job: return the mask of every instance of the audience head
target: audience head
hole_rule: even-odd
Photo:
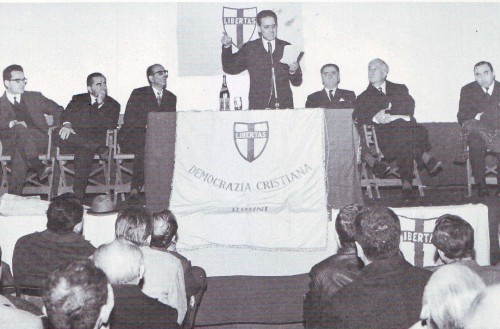
[[[370,83],[377,86],[377,87],[383,84],[389,72],[389,67],[386,62],[381,59],[376,58],[369,62],[368,71],[368,78]]]
[[[462,259],[472,259],[474,255],[474,230],[470,224],[459,216],[446,214],[438,218],[436,222],[432,237],[432,243],[437,249],[440,257],[444,263],[448,263]]]
[[[3,74],[4,85],[9,93],[15,95],[24,93],[25,87],[27,83],[22,66],[16,64],[12,64],[4,69]]]
[[[71,263],[61,270],[57,270],[51,273],[46,283],[43,298],[46,313],[50,322],[55,329],[88,329],[99,328],[102,324],[107,322],[114,305],[114,298],[113,291],[107,280],[106,276],[102,270],[98,268],[89,260],[84,260]]]
[[[339,212],[336,218],[335,225],[336,230],[339,238],[340,246],[347,247],[355,247],[355,228],[354,223],[356,216],[363,208],[362,206],[354,203],[351,203],[340,208]]]
[[[355,240],[359,257],[367,264],[373,261],[390,257],[397,255],[399,251],[400,235],[401,231],[399,219],[395,213],[391,209],[384,207],[364,207],[357,215],[355,219]]]
[[[463,327],[466,314],[473,300],[481,291],[486,286],[478,275],[466,266],[459,263],[452,263],[454,264],[445,265],[437,269],[430,278],[424,290],[423,296],[422,307],[420,318],[426,321],[428,328],[451,329]]]
[[[91,73],[87,78],[87,89],[89,93],[95,97],[100,93],[104,93],[106,96],[107,92],[107,85],[106,78],[102,73],[96,72],[95,73]]]
[[[115,239],[113,242],[102,245],[96,249],[93,258],[94,264],[99,268],[103,270],[111,284],[128,284],[137,285],[143,276],[144,270],[144,264],[143,255],[138,246],[126,240],[120,239]]]
[[[84,209],[79,199],[69,194],[64,194],[51,200],[47,213],[47,228],[52,232],[59,234],[67,234],[73,231],[79,233],[81,232]]]
[[[162,65],[158,64],[153,64],[147,68],[147,77],[149,84],[159,90],[166,88],[167,84],[168,72]]]
[[[480,86],[486,88],[491,86],[495,79],[495,73],[492,64],[488,62],[484,61],[480,61],[474,65],[474,73],[476,81]]]
[[[487,287],[475,298],[467,314],[464,327],[466,329],[500,329],[500,283]]]
[[[277,15],[273,11],[269,10],[262,10],[257,14],[256,18],[259,31],[261,35],[265,40],[270,41],[274,40],[277,36],[277,26],[278,22],[277,19]]]
[[[131,242],[139,246],[144,246],[149,245],[149,239],[152,233],[153,226],[150,212],[145,207],[139,206],[130,206],[119,212],[115,225],[115,234],[116,238],[122,238]]]
[[[322,79],[322,83],[325,88],[329,89],[333,89],[337,88],[340,81],[340,72],[339,67],[335,64],[326,64],[324,65],[323,65],[320,71]]]
[[[173,244],[171,243],[175,243],[178,227],[176,219],[173,213],[169,210],[163,210],[163,211],[152,213],[153,223],[153,231],[150,245],[154,247],[167,248]]]

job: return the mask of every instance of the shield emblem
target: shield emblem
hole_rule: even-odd
[[[268,122],[263,122],[248,123],[238,122],[234,122],[233,135],[236,148],[241,156],[250,163],[257,159],[263,152],[268,142],[269,131]]]
[[[256,28],[256,23],[257,7],[247,8],[237,8],[223,7],[223,13],[222,18],[224,30],[232,39],[235,46],[240,49],[243,44],[251,40]]]

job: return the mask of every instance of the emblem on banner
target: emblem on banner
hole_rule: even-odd
[[[235,145],[240,155],[250,163],[257,159],[263,152],[268,142],[269,130],[268,121],[263,122],[248,123],[238,122],[234,122],[233,134]]]
[[[247,8],[237,8],[223,7],[223,11],[222,18],[224,30],[233,40],[233,43],[239,50],[243,44],[251,40],[256,28],[256,23],[257,7]]]

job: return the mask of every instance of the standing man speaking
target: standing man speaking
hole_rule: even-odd
[[[224,72],[228,74],[238,74],[248,69],[250,77],[249,109],[280,109],[293,108],[293,95],[290,87],[290,83],[295,86],[299,86],[302,82],[302,73],[299,64],[295,62],[291,64],[284,64],[280,62],[283,56],[285,46],[291,44],[277,38],[277,16],[273,11],[267,10],[263,10],[258,13],[256,18],[261,38],[246,42],[239,51],[233,54],[232,49],[232,39],[225,33],[221,41],[223,45],[221,57]]]

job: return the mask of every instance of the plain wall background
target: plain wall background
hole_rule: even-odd
[[[319,70],[324,63],[331,62],[338,64],[341,70],[341,88],[354,90],[359,95],[367,86],[367,63],[378,56],[390,65],[389,80],[406,84],[417,103],[416,116],[420,122],[437,122],[456,121],[460,88],[473,79],[473,65],[480,60],[489,60],[500,72],[500,3],[365,3],[302,3],[302,23],[305,55],[302,64],[304,79],[302,86],[294,89],[295,107],[303,107],[307,95],[322,88]],[[66,107],[72,95],[86,91],[85,80],[89,73],[99,71],[107,75],[109,94],[121,103],[123,112],[132,89],[146,85],[146,66],[157,62],[163,64],[169,71],[168,88],[178,96],[178,110],[196,110],[217,109],[222,74],[211,76],[179,77],[178,70],[179,65],[177,37],[190,38],[195,46],[198,40],[210,34],[188,35],[177,29],[177,3],[38,3],[34,4],[0,4],[0,69],[12,63],[23,64],[28,80],[27,90],[36,90]],[[228,76],[228,83],[232,96],[242,96],[247,105],[248,75]],[[192,20],[203,19],[204,11],[192,12]],[[259,10],[270,8],[264,2],[255,2]],[[206,28],[222,31],[222,25]],[[213,42],[219,46],[221,33]],[[220,3],[222,17],[222,6],[235,3]]]

